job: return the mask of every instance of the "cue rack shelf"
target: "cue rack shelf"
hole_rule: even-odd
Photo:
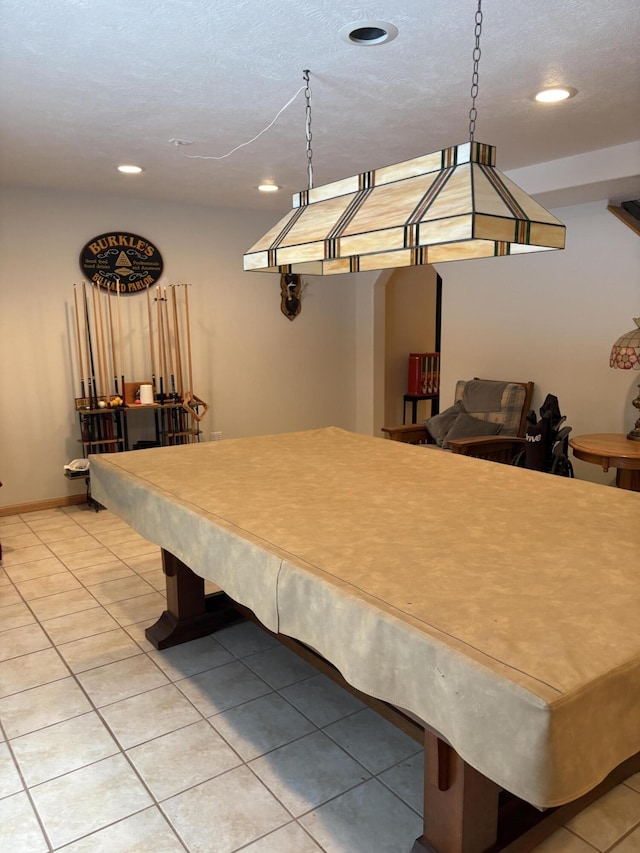
[[[104,453],[199,442],[201,433],[197,415],[203,404],[193,403],[194,414],[184,408],[182,401],[159,404],[122,406],[106,408],[82,408],[78,410],[81,437],[77,440],[81,444],[84,459],[91,453]],[[140,439],[131,446],[129,438],[130,417],[139,422],[140,411],[153,412],[153,426],[143,425],[144,433],[147,437]]]
[[[74,284],[74,298],[77,368],[81,396],[75,399],[75,409],[79,418],[81,447],[84,459],[92,453],[107,453],[197,442],[201,440],[200,421],[210,407],[193,393],[193,376],[188,283],[146,289],[148,360],[145,370],[150,379],[143,383],[124,380],[131,354],[125,352],[123,341],[134,336],[134,329],[127,328],[127,313],[123,324],[120,295],[126,291],[117,276],[99,287],[83,281],[81,287]],[[152,412],[153,416],[141,417],[140,411]]]

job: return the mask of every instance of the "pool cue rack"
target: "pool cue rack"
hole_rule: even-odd
[[[74,301],[77,363],[81,396],[75,399],[75,408],[79,418],[82,451],[85,458],[90,454],[196,442],[201,440],[200,422],[209,406],[193,393],[193,377],[188,285],[156,286],[153,299],[148,286],[146,290],[150,368],[151,379],[144,383],[125,381],[122,316],[119,283],[114,281],[108,290],[83,281],[80,288],[74,283]],[[153,402],[141,406],[139,398],[141,384],[151,385]],[[128,428],[134,424],[143,438],[130,445]],[[130,413],[144,411],[153,411],[152,421]]]

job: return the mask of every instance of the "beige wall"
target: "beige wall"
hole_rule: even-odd
[[[432,352],[435,348],[437,273],[432,267],[414,267],[395,271],[390,277],[386,285],[385,352],[385,425],[402,424],[402,409],[403,395],[407,392],[408,356],[410,352]],[[418,416],[421,420],[429,416],[431,403],[423,401],[418,406]],[[407,422],[410,422],[411,412],[407,405]]]
[[[300,316],[291,323],[280,313],[278,276],[241,272],[241,252],[273,223],[272,215],[49,191],[5,188],[0,199],[0,458],[0,506],[61,497],[82,490],[63,478],[63,464],[81,455],[73,399],[80,391],[74,365],[73,282],[81,280],[76,257],[90,237],[117,228],[144,235],[158,245],[165,259],[164,283],[190,280],[195,392],[212,406],[202,425],[206,439],[216,429],[231,437],[334,425],[378,435],[384,420],[400,421],[408,351],[432,347],[432,338],[422,337],[429,306],[417,312],[415,299],[426,295],[421,270],[413,270],[386,289],[389,274],[309,278]],[[640,317],[640,239],[608,212],[604,201],[554,211],[568,226],[567,250],[519,257],[443,264],[437,268],[443,279],[442,353],[442,408],[451,403],[456,379],[478,375],[535,380],[537,410],[547,392],[556,394],[574,432],[628,431],[635,417],[631,406],[640,374],[610,370],[607,359],[612,342]],[[148,375],[145,298],[128,297],[126,321],[133,331],[128,347],[132,373]],[[611,484],[615,474],[584,463],[575,464],[578,477]],[[395,349],[388,343],[392,329]]]
[[[629,431],[635,419],[631,403],[640,381],[640,372],[609,369],[609,352],[616,338],[633,327],[633,317],[640,316],[640,241],[637,235],[606,210],[606,201],[564,208],[553,211],[567,226],[566,250],[500,259],[473,260],[437,265],[443,279],[441,409],[452,404],[456,379],[478,376],[500,379],[533,380],[537,384],[533,402],[536,413],[547,393],[555,394],[574,434]],[[576,477],[602,483],[614,482],[615,470],[605,474],[596,466],[579,461],[575,465]]]
[[[358,280],[350,285],[354,292],[356,301],[355,342],[355,370],[356,382],[354,393],[356,404],[355,431],[380,437],[384,419],[384,374],[385,352],[384,347],[385,301],[385,284],[388,277],[388,273],[371,272],[359,274]]]
[[[75,364],[75,331],[73,311],[73,283],[81,280],[77,261],[81,247],[93,236],[115,229],[138,233],[155,243],[163,254],[166,269],[161,284],[189,281],[195,393],[212,406],[202,423],[205,439],[215,430],[234,437],[335,425],[352,429],[356,427],[356,291],[340,277],[308,279],[301,313],[292,323],[281,314],[279,276],[242,272],[242,252],[272,224],[275,216],[197,206],[5,187],[0,204],[0,362],[2,369],[0,428],[0,506],[56,498],[81,491],[81,485],[64,479],[63,464],[81,455],[73,399],[81,394]],[[125,345],[129,379],[150,377],[145,295],[122,298],[123,326],[131,331]],[[373,384],[371,366],[367,366],[361,387]]]

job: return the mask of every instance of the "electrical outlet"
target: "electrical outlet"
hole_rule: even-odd
[[[210,435],[210,440],[215,441],[222,440],[222,432],[220,431],[212,431]]]

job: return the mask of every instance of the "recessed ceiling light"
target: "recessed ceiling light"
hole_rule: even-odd
[[[398,29],[392,24],[387,22],[374,20],[368,20],[350,24],[342,28],[339,32],[340,38],[348,43],[361,46],[368,46],[377,45],[392,41],[398,34]]]
[[[121,165],[116,168],[121,172],[127,174],[137,174],[142,172],[142,168],[138,166],[134,165]]]
[[[279,190],[279,186],[272,183],[266,183],[258,186],[258,189],[262,192],[276,192]]]
[[[535,95],[535,101],[542,103],[558,103],[574,96],[577,90],[567,87],[550,87],[552,88],[543,89]]]

